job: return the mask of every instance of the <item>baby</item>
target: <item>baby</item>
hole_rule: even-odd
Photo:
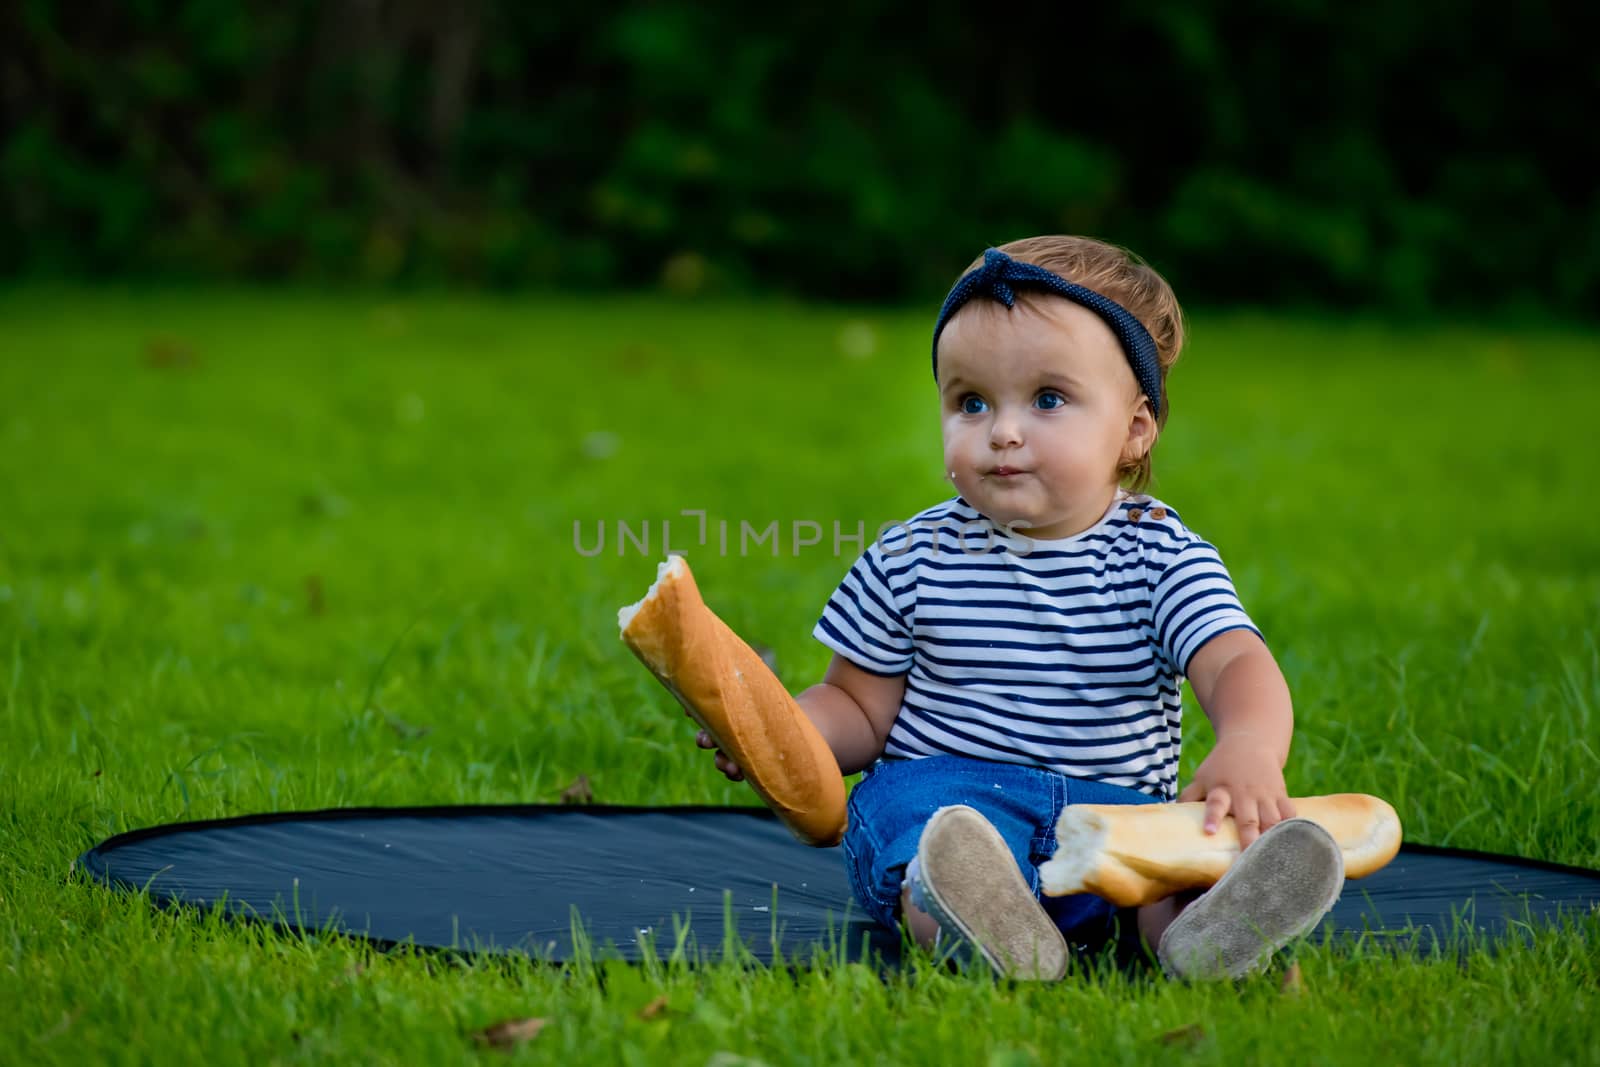
[[[1340,849],[1321,827],[1295,816],[1282,774],[1292,735],[1291,699],[1283,675],[1236,594],[1216,549],[1184,525],[1175,510],[1146,494],[1154,445],[1169,413],[1165,379],[1184,342],[1180,309],[1167,282],[1124,250],[1081,237],[1044,236],[989,249],[951,289],[934,330],[933,373],[938,389],[946,469],[959,495],[892,527],[861,555],[827,604],[813,634],[834,652],[824,680],[796,697],[847,773],[866,772],[850,795],[844,854],[854,894],[876,921],[908,928],[924,946],[957,937],[1006,976],[1055,979],[1065,972],[1069,947],[1104,943],[1117,921],[1155,947],[1166,972],[1178,976],[1239,976],[1253,970],[1325,914],[1344,879]],[[1041,897],[1038,865],[1055,851],[1054,825],[1066,804],[1143,804],[1204,799],[1206,832],[1232,814],[1245,850],[1221,882],[1197,899],[1171,898],[1124,916],[1096,896]],[[1181,719],[1180,682],[1185,676],[1215,729],[1218,742],[1180,794],[1177,787]],[[717,768],[736,781],[743,772],[719,751]]]

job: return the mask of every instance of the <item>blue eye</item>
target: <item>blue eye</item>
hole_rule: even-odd
[[[1053,410],[1064,405],[1066,401],[1064,396],[1058,392],[1052,391],[1046,391],[1041,393],[1038,399],[1038,405],[1045,410]]]
[[[978,414],[986,409],[985,402],[979,397],[973,394],[968,394],[961,399],[960,404],[960,409],[963,414]]]

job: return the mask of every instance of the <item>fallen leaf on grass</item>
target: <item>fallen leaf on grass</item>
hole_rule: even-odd
[[[1304,986],[1301,968],[1299,961],[1293,961],[1284,973],[1280,985],[1280,990],[1284,995],[1293,996],[1299,996],[1303,991]]]
[[[37,1039],[40,1044],[51,1040],[68,1030],[82,1013],[83,1008],[78,1010],[70,1013],[64,1011],[59,1022],[49,1030],[39,1035]]]
[[[402,738],[409,740],[420,738],[430,733],[432,728],[428,726],[417,726],[374,706],[374,708],[383,714],[386,725]]]
[[[181,340],[170,337],[155,337],[146,343],[143,354],[144,364],[153,369],[180,369],[194,367],[198,362],[198,358],[193,348]]]
[[[656,1018],[666,1012],[668,1008],[668,995],[662,994],[645,1005],[638,1013],[639,1019],[648,1021]]]
[[[561,791],[560,796],[561,803],[574,804],[583,804],[593,802],[593,792],[589,780],[585,774],[580,774],[572,783]]]
[[[656,362],[659,352],[655,347],[645,343],[632,343],[611,353],[613,364],[623,371],[632,374],[643,372],[652,368]]]
[[[501,1049],[508,1049],[535,1038],[548,1022],[545,1018],[503,1019],[471,1035],[478,1044]]]
[[[1200,1024],[1196,1023],[1172,1029],[1160,1035],[1159,1040],[1163,1045],[1170,1047],[1192,1047],[1200,1042],[1205,1036],[1204,1028]]]

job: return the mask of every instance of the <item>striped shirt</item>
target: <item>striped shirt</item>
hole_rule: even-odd
[[[1185,527],[1176,512],[1148,495],[1120,493],[1096,525],[1068,539],[1032,540],[996,525],[958,496],[890,528],[863,552],[828,602],[813,633],[820,642],[863,669],[883,676],[907,675],[904,699],[883,751],[887,759],[950,754],[1044,767],[1064,774],[1133,788],[1164,800],[1175,799],[1181,729],[1180,683],[1194,654],[1208,639],[1237,628],[1260,633],[1242,607],[1216,548]]]

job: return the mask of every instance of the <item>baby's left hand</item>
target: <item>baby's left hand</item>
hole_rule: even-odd
[[[1221,739],[1197,769],[1193,781],[1179,794],[1178,801],[1205,801],[1204,831],[1213,834],[1223,818],[1232,813],[1238,830],[1241,849],[1247,847],[1265,830],[1285,819],[1294,817],[1295,809],[1287,794],[1282,772],[1270,751],[1245,734]]]

